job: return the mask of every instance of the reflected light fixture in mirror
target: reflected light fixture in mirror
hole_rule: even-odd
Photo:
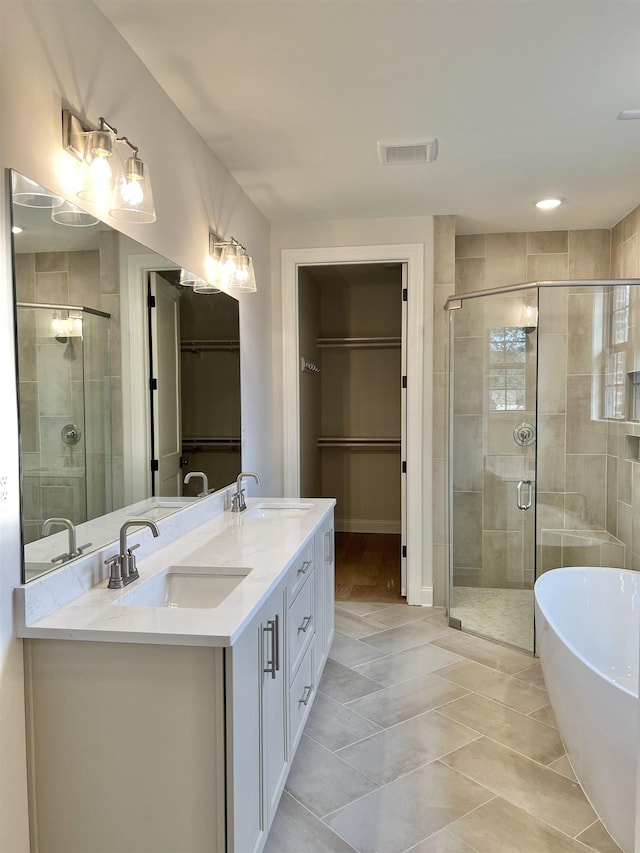
[[[213,232],[210,235],[210,255],[217,264],[217,279],[223,288],[229,292],[257,292],[256,284],[252,258],[248,254],[245,248],[234,237],[226,241]]]
[[[90,227],[99,223],[99,219],[85,211],[68,201],[64,201],[59,207],[52,209],[51,217],[52,221],[58,224],[71,227]]]
[[[30,179],[19,173],[14,171],[12,174],[12,199],[14,203],[24,207],[45,208],[56,208],[60,206],[64,203],[64,198],[42,187],[38,184]]]
[[[100,116],[98,129],[90,127],[68,110],[63,109],[62,114],[63,147],[81,161],[80,184],[76,192],[78,197],[97,205],[118,220],[136,223],[150,223],[155,221],[156,217],[148,169],[138,154],[138,148],[125,136],[118,136],[118,130]]]

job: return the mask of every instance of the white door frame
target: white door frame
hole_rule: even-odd
[[[299,397],[298,266],[357,263],[398,262],[407,264],[408,311],[406,336],[407,358],[406,503],[407,603],[431,605],[433,601],[433,587],[423,588],[423,562],[431,563],[431,542],[423,542],[423,399],[424,379],[432,379],[424,372],[424,312],[425,308],[424,245],[419,243],[367,246],[282,250],[283,402],[284,460],[284,492],[286,497],[298,497],[300,480]],[[424,553],[428,554],[428,562],[423,559]]]

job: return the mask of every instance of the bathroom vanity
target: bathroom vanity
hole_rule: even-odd
[[[161,538],[142,545],[149,553],[139,560],[140,579],[123,590],[108,590],[106,579],[58,607],[44,604],[60,595],[46,592],[47,576],[16,591],[17,614],[25,644],[33,850],[42,853],[214,853],[251,853],[263,848],[328,654],[333,634],[334,561],[333,500],[279,501],[251,500],[245,513],[223,511],[164,546]],[[172,516],[174,526],[208,504],[207,499]]]

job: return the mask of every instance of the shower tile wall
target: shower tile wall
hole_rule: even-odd
[[[20,360],[20,391],[23,416],[21,430],[24,472],[25,534],[26,542],[39,537],[39,525],[42,519],[51,515],[69,517],[78,521],[83,520],[87,504],[91,515],[99,515],[112,508],[104,496],[121,488],[122,430],[113,430],[113,450],[120,455],[119,473],[110,484],[112,466],[106,459],[100,442],[86,447],[91,486],[89,495],[84,492],[84,436],[77,446],[69,448],[62,443],[60,431],[67,422],[83,422],[82,409],[86,403],[89,409],[86,415],[95,417],[101,436],[110,429],[111,414],[99,406],[103,398],[100,375],[97,365],[102,363],[103,340],[85,354],[86,374],[83,378],[81,357],[63,359],[64,349],[45,329],[40,329],[39,341],[36,346],[36,316],[43,315],[49,320],[48,313],[33,311],[19,312]],[[95,308],[111,313],[112,410],[115,424],[122,423],[117,413],[121,410],[119,340],[119,266],[117,256],[117,235],[101,234],[100,250],[21,254],[16,257],[16,291],[18,301],[78,305]],[[55,471],[57,476],[41,478],[28,473],[37,470]]]

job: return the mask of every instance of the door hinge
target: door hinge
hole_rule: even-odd
[[[404,375],[402,377],[402,388],[405,389],[407,388],[407,377],[408,376]]]
[[[156,298],[153,294],[148,294],[148,298],[147,303],[148,308],[155,308],[156,306]]]
[[[159,461],[156,459],[152,459],[151,462],[151,472],[155,472],[159,471]]]
[[[407,556],[407,549],[406,545],[403,545],[402,548],[402,558],[406,558]]]
[[[158,383],[156,378],[150,378],[150,391],[154,391],[158,389]]]
[[[407,302],[408,300],[408,290],[407,288],[403,288],[402,293],[402,301]]]
[[[406,461],[403,460],[402,463],[402,473],[407,473],[407,465]]]

